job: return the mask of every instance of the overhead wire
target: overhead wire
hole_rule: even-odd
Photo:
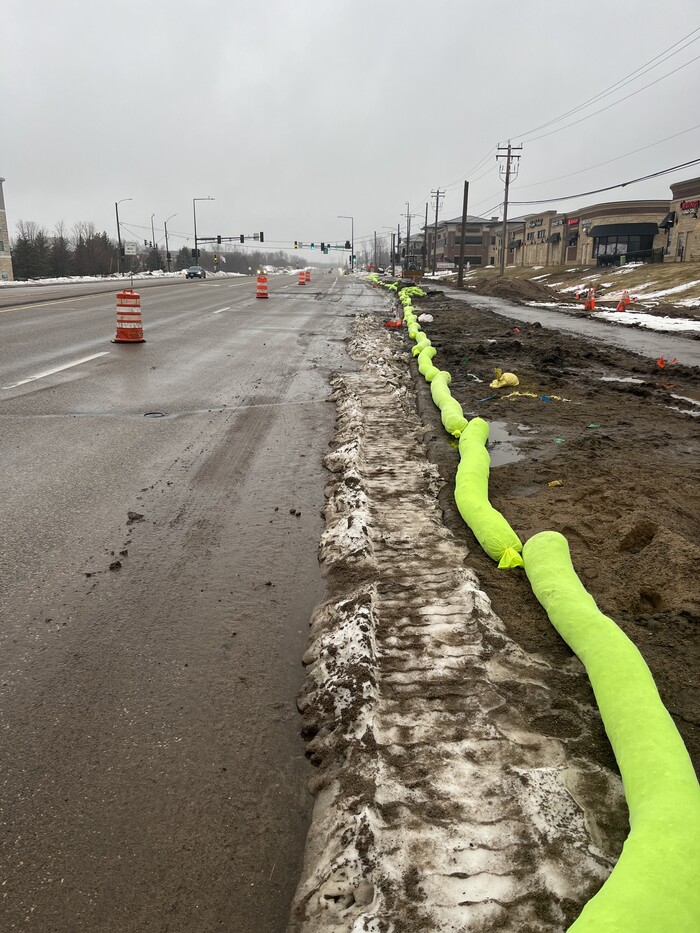
[[[573,122],[535,137],[529,139],[523,140],[531,143],[550,136],[586,121],[594,116],[604,112],[633,97],[645,90],[655,85],[692,64],[700,59],[700,54],[694,58],[640,88],[602,108],[591,113]]]
[[[551,182],[575,176],[622,159],[639,153],[651,148],[700,128],[700,124],[696,125],[678,133],[673,134],[655,142],[641,147],[600,163],[595,164],[586,168],[552,178],[536,183],[525,185],[518,185],[516,190],[522,190],[551,183]]]
[[[677,46],[700,31],[700,25],[673,44],[614,83],[582,103],[558,116],[515,136],[511,137],[521,139],[562,120],[569,116],[582,110],[625,86],[680,52],[699,39],[700,35],[661,61],[657,61]]]
[[[652,173],[620,183],[588,191],[560,197],[526,201],[514,200],[510,200],[509,203],[522,205],[550,203],[578,198],[613,190],[617,188],[624,187],[667,174],[682,169],[695,165],[700,163],[700,157],[680,164]]]

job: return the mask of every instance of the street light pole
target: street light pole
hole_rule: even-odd
[[[164,222],[165,239],[166,251],[166,257],[167,271],[170,272],[171,270],[171,261],[169,247],[167,227],[167,221],[178,215],[176,213],[168,217]]]
[[[115,202],[115,207],[117,227],[118,237],[118,270],[120,275],[123,271],[122,264],[122,245],[120,229],[120,224],[118,210],[118,205],[124,202],[134,200],[131,198],[126,198]]]
[[[196,201],[215,200],[209,196],[208,197],[198,198],[193,198],[193,210],[194,228],[195,254],[194,258],[195,260],[195,264],[199,264],[199,256],[197,235],[196,218]]]
[[[354,272],[354,217],[350,215],[338,215],[339,219],[351,219],[351,271]]]

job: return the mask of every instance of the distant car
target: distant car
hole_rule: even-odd
[[[185,277],[188,279],[195,278],[206,279],[206,271],[202,267],[197,265],[187,268]]]

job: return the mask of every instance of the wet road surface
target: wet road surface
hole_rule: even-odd
[[[271,300],[256,303],[253,280],[195,282],[150,289],[143,295],[145,345],[114,345],[114,293],[0,313],[0,410],[4,529],[0,557],[0,870],[2,930],[72,931],[283,931],[300,868],[311,803],[304,786],[311,769],[304,756],[295,704],[311,609],[324,595],[317,562],[325,477],[321,464],[336,416],[327,385],[328,372],[347,365],[342,346],[353,313],[377,299],[359,284],[324,274],[302,290],[291,277],[270,278]]]

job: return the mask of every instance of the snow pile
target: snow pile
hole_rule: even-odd
[[[443,525],[437,498],[440,476],[427,457],[400,334],[389,334],[372,318],[362,318],[348,352],[363,369],[334,379],[338,417],[335,447],[325,461],[332,474],[321,553],[332,597],[314,612],[306,661],[308,678],[298,701],[309,752],[318,769],[309,787],[316,796],[303,873],[295,896],[289,930],[298,933],[411,930],[448,931],[492,929],[560,933],[607,876],[622,841],[607,836],[612,814],[624,805],[618,777],[592,764],[537,724],[566,717],[565,734],[580,740],[595,712],[558,709],[550,665],[527,655],[506,633],[472,571],[464,567],[465,552]],[[583,674],[575,667],[555,673],[560,682]]]

